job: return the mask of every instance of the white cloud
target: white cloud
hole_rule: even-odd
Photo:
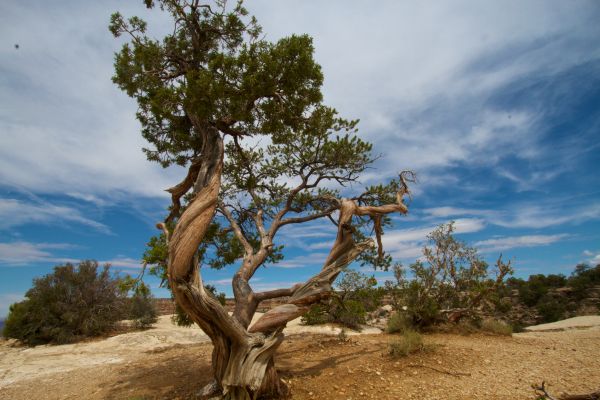
[[[6,229],[30,223],[53,224],[65,222],[72,222],[87,226],[103,233],[110,234],[110,230],[106,225],[83,216],[79,210],[71,207],[55,205],[47,202],[41,201],[34,202],[11,199],[4,199],[0,198],[0,218],[3,223],[0,229]]]
[[[534,247],[543,246],[558,242],[570,236],[566,234],[556,234],[554,235],[530,235],[494,238],[476,242],[474,246],[484,252],[491,252],[514,248]]]
[[[260,0],[247,5],[263,26],[268,39],[273,40],[286,35],[306,32],[314,37],[317,61],[322,64],[326,79],[324,89],[326,101],[338,108],[345,117],[360,118],[362,131],[389,157],[379,165],[391,174],[400,169],[411,168],[421,172],[459,162],[493,163],[505,153],[530,158],[540,154],[535,150],[536,132],[530,129],[538,117],[528,109],[508,113],[481,106],[487,97],[501,86],[532,74],[553,74],[599,56],[593,38],[598,37],[598,26],[593,19],[595,2],[561,3],[549,8],[544,1],[487,3],[472,1],[441,3],[383,1],[372,7],[358,2],[268,2]],[[0,52],[4,80],[0,84],[0,103],[7,105],[0,112],[0,184],[22,186],[36,192],[69,193],[101,203],[119,195],[166,196],[162,191],[182,177],[181,170],[166,171],[146,161],[140,149],[145,145],[133,116],[137,106],[111,83],[113,53],[123,41],[113,39],[107,29],[110,13],[119,9],[125,16],[140,15],[149,21],[150,34],[159,37],[172,25],[166,13],[145,10],[141,3],[127,4],[116,1],[24,4],[13,2],[0,5],[0,32],[7,41],[21,44],[18,50],[6,45]]]
[[[600,264],[600,251],[595,251],[595,252],[587,250],[583,250],[583,254],[586,258],[587,262],[594,266]]]
[[[120,269],[130,269],[137,270],[142,268],[142,264],[141,260],[128,257],[117,257],[112,259],[97,261],[101,265],[110,263],[111,267],[116,267]]]

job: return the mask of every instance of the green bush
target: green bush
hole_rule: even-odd
[[[142,286],[144,289],[136,291],[130,300],[130,317],[134,322],[134,326],[139,329],[145,329],[149,327],[157,321],[157,313],[153,298],[149,290],[146,286]]]
[[[395,312],[389,319],[387,323],[386,330],[387,333],[395,333],[399,332],[402,333],[407,330],[412,329],[412,322],[409,316],[405,313]]]
[[[491,319],[484,319],[481,324],[481,329],[482,331],[504,336],[511,336],[513,332],[513,328],[508,324],[502,321]]]
[[[356,300],[346,300],[343,304],[338,310],[335,316],[335,321],[340,323],[352,329],[357,330],[361,329],[360,325],[365,323],[366,311],[364,305],[360,301]]]
[[[400,338],[390,343],[389,348],[389,354],[394,358],[405,357],[412,353],[423,350],[424,348],[423,340],[421,334],[413,330],[408,329],[400,337]]]
[[[305,325],[314,325],[323,324],[329,321],[329,317],[328,316],[326,307],[322,304],[314,304],[301,318],[301,323]]]
[[[82,261],[77,268],[71,264],[54,267],[54,272],[33,281],[33,286],[26,294],[26,300],[11,306],[4,330],[4,336],[18,339],[27,344],[32,345],[47,343],[69,343],[85,337],[101,335],[113,329],[115,323],[124,317],[125,294],[119,287],[119,280],[110,275],[108,265],[98,272],[98,263],[94,261]]]

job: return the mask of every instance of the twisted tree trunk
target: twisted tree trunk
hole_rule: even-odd
[[[212,220],[217,206],[223,162],[223,141],[216,130],[206,142],[202,158],[195,162],[184,182],[170,190],[177,205],[179,198],[194,183],[195,196],[179,219],[171,237],[163,224],[169,247],[168,276],[170,286],[177,302],[190,317],[210,338],[213,344],[212,358],[214,382],[203,391],[204,396],[219,394],[225,399],[254,399],[268,397],[285,397],[288,393],[287,385],[279,378],[275,368],[274,355],[284,336],[282,332],[287,323],[307,311],[309,306],[331,295],[333,282],[340,272],[366,249],[374,245],[373,239],[357,244],[353,242],[351,221],[353,215],[368,215],[375,216],[398,211],[403,213],[407,211],[401,199],[403,193],[399,193],[398,203],[376,207],[359,207],[354,200],[342,199],[339,204],[338,234],[321,272],[307,281],[292,288],[254,294],[248,283],[257,265],[243,265],[233,279],[237,305],[232,317],[225,308],[205,290],[199,270],[197,251]],[[267,312],[252,326],[248,327],[259,302],[265,299],[288,295],[288,302]],[[260,265],[268,253],[255,255]],[[269,249],[270,243],[265,242],[264,250]]]

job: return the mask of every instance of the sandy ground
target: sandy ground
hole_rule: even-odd
[[[590,392],[600,388],[600,326],[584,329],[523,333],[508,337],[481,335],[466,336],[443,334],[427,335],[425,340],[431,350],[402,359],[391,359],[387,353],[387,346],[397,337],[385,334],[370,334],[355,336],[343,343],[334,337],[313,333],[300,333],[305,328],[293,322],[287,332],[288,338],[277,353],[276,362],[281,375],[291,387],[292,399],[534,399],[530,385],[545,380],[553,392]],[[203,332],[196,328],[179,328],[172,325],[166,316],[154,328],[146,331],[123,334],[102,340],[63,346],[13,347],[5,342],[0,346],[0,399],[123,399],[127,400],[172,399],[193,399],[198,390],[211,379],[210,358],[212,347]],[[562,328],[579,325],[580,320],[562,322]],[[336,334],[336,329],[324,327],[325,333]]]
[[[195,325],[191,327],[179,327],[171,323],[170,316],[161,316],[152,329],[122,334],[105,339],[74,344],[57,346],[47,345],[31,348],[16,346],[9,346],[9,342],[0,347],[0,389],[22,380],[59,373],[63,373],[83,368],[111,364],[120,364],[134,361],[150,353],[156,353],[175,346],[182,346],[201,343],[210,341],[207,335]],[[301,325],[300,317],[289,323],[284,332],[288,335],[300,333],[335,335],[339,334],[341,328],[330,325],[312,326]],[[361,334],[376,334],[381,332],[378,328],[365,327],[361,332],[347,331],[349,336]],[[256,312],[253,321],[263,315]]]

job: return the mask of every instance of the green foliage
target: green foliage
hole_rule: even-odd
[[[119,280],[110,275],[108,265],[98,271],[98,264],[94,261],[82,261],[77,268],[71,264],[54,267],[54,273],[33,280],[33,286],[26,294],[26,300],[12,305],[4,329],[4,336],[18,339],[27,344],[32,345],[47,343],[66,343],[73,342],[81,338],[100,335],[112,329],[115,323],[123,317],[125,293],[119,287]]]
[[[421,334],[413,330],[408,329],[404,331],[400,337],[396,340],[390,343],[389,348],[389,354],[394,358],[398,358],[405,357],[411,354],[416,352],[423,351],[425,348]]]

